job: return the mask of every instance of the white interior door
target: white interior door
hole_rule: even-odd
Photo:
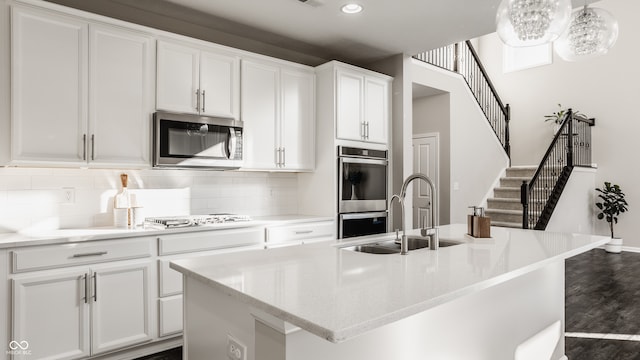
[[[437,190],[439,188],[438,149],[438,134],[426,134],[413,137],[413,146],[414,171],[427,175],[434,183]],[[415,228],[420,227],[426,222],[427,226],[432,226],[431,222],[432,200],[432,196],[431,191],[427,183],[423,181],[414,181],[413,196],[413,208],[412,213],[413,223]]]

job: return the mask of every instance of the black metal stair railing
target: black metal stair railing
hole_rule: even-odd
[[[507,156],[510,156],[510,145],[509,132],[510,110],[509,105],[503,103],[499,96],[477,54],[470,41],[467,41],[435,49],[415,55],[414,58],[462,75],[501,144],[506,152]]]
[[[595,120],[575,115],[569,108],[562,122],[534,175],[529,183],[523,182],[521,189],[521,201],[523,208],[522,228],[527,229],[532,228],[538,230],[544,230],[548,223],[565,186],[574,167],[578,166],[591,167],[591,127],[595,125]]]

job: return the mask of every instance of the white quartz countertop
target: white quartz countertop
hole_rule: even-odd
[[[303,222],[330,221],[334,218],[303,215],[281,215],[277,216],[256,216],[250,221],[235,222],[168,229],[147,228],[133,229],[122,229],[110,227],[94,228],[72,229],[46,230],[0,234],[0,249],[27,246],[33,246],[113,239],[124,239],[133,237],[152,236],[193,232],[260,226],[271,226],[290,225]]]
[[[462,241],[461,245],[441,248],[436,251],[425,249],[413,250],[407,255],[392,254],[384,255],[362,253],[339,249],[355,241],[332,241],[289,247],[200,257],[172,262],[171,267],[218,290],[269,314],[333,342],[340,342],[370,330],[427,310],[438,305],[501,283],[542,267],[552,262],[560,261],[604,244],[611,239],[604,236],[553,233],[539,231],[491,227],[492,239],[474,239],[465,235],[467,225],[449,225],[440,227],[440,238]],[[374,236],[354,242],[371,242]]]

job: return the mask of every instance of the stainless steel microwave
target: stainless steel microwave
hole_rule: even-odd
[[[153,167],[190,168],[237,169],[243,165],[243,122],[231,119],[165,112],[155,112],[153,123]]]

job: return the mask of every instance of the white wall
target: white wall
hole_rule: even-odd
[[[640,33],[640,23],[636,17],[640,12],[640,2],[625,0],[608,0],[591,4],[610,11],[619,23],[620,32],[617,42],[607,55],[579,62],[565,62],[554,54],[554,64],[502,75],[502,45],[495,33],[480,38],[479,45],[480,56],[502,99],[511,105],[512,112],[511,131],[512,159],[514,165],[538,164],[551,138],[550,124],[543,122],[544,115],[556,111],[558,103],[596,118],[596,126],[592,128],[593,162],[599,165],[595,183],[599,188],[606,180],[620,185],[627,196],[631,211],[621,216],[616,230],[629,246],[640,247],[640,241],[632,224],[640,222],[640,194],[637,184],[640,173],[640,158],[636,157],[640,127],[638,107],[640,97],[640,74],[638,37]],[[598,221],[595,232],[603,235],[607,234],[606,222]]]
[[[438,205],[440,217],[439,222],[441,225],[450,223],[450,165],[451,161],[450,130],[450,93],[429,96],[416,98],[413,99],[413,134],[439,133],[439,192]]]
[[[552,216],[547,226],[546,231],[573,233],[592,233],[594,229],[595,209],[592,205],[594,202],[595,196],[593,190],[596,186],[595,182],[597,170],[595,169],[575,167],[555,208]]]
[[[451,155],[450,170],[451,191],[450,196],[450,223],[462,223],[466,222],[467,207],[471,205],[480,205],[483,201],[488,190],[492,187],[496,180],[508,165],[509,160],[502,147],[463,78],[459,75],[413,59],[412,78],[414,83],[448,92],[450,96],[450,151]]]
[[[256,216],[297,214],[297,175],[286,173],[266,173],[181,170],[108,170],[34,168],[0,168],[0,233],[24,230],[111,226],[113,222],[112,212],[114,196],[120,187],[120,174],[125,171],[129,176],[129,187],[144,208],[145,216],[159,216],[229,212]],[[63,202],[62,188],[75,188],[75,201],[70,204]]]

